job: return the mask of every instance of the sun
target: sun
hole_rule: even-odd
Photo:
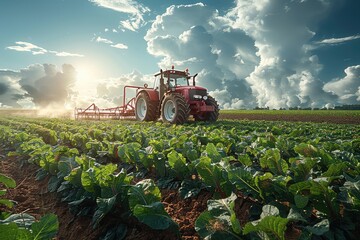
[[[90,64],[79,64],[79,65],[75,67],[77,72],[76,79],[76,85],[75,83],[76,88],[80,93],[91,92],[95,90],[96,88],[98,76],[96,68],[94,67]]]

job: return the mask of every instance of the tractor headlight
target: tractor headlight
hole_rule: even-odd
[[[203,96],[203,100],[207,101],[206,100],[209,98],[207,96]]]
[[[200,95],[193,95],[193,98],[196,99],[201,100],[202,98],[202,96]]]

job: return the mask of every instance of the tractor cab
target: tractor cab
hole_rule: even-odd
[[[190,82],[192,79],[192,85],[195,86],[195,77],[198,75],[190,76],[188,70],[184,71],[180,71],[172,69],[173,70],[166,70],[164,71],[160,70],[160,73],[155,74],[155,82],[154,89],[160,89],[160,87],[163,83],[166,90],[176,90],[173,88],[190,86]]]

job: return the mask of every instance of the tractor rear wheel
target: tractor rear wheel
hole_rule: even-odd
[[[142,92],[137,96],[135,106],[135,111],[136,119],[140,121],[153,121],[158,120],[159,116],[157,112],[157,104],[151,101],[147,93],[146,92]]]
[[[162,121],[174,124],[182,124],[187,121],[189,116],[190,110],[189,105],[186,101],[183,95],[182,95],[178,93],[173,93],[166,95],[163,100],[161,106],[161,113]]]
[[[206,101],[205,100],[206,105],[210,106],[214,106],[214,111],[212,112],[204,112],[194,116],[195,121],[206,121],[213,122],[217,121],[219,114],[219,107],[217,102],[213,97],[209,96],[208,97]]]

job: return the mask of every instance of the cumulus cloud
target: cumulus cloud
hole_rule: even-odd
[[[68,64],[64,64],[61,71],[58,70],[55,65],[49,64],[35,64],[19,71],[5,70],[0,70],[0,102],[2,106],[19,107],[45,107],[49,105],[55,105],[63,107],[70,100],[71,96],[74,92],[72,88],[76,80],[76,72],[74,67]]]
[[[34,44],[27,42],[18,41],[14,43],[17,45],[6,47],[6,49],[23,52],[30,52],[34,55],[40,55],[48,53],[55,54],[56,56],[63,57],[84,57],[84,55],[75,53],[71,53],[62,51],[61,52],[52,50],[47,50]]]
[[[337,100],[336,96],[323,90],[323,84],[317,76],[322,67],[318,60],[317,56],[312,55],[311,51],[307,47],[315,33],[318,23],[328,15],[331,9],[336,3],[341,1],[318,0],[310,1],[289,1],[283,0],[277,1],[257,0],[243,1],[237,0],[235,8],[230,11],[226,16],[233,20],[232,27],[240,29],[246,32],[255,41],[255,45],[258,49],[257,54],[260,58],[260,63],[255,69],[245,80],[249,83],[257,101],[257,105],[261,107],[279,108],[283,107],[304,106],[321,107],[325,105],[329,102],[333,102]]]
[[[22,98],[26,92],[23,90],[18,82],[20,78],[20,77],[19,73],[9,70],[0,70],[0,106],[3,107],[22,107],[17,101]]]
[[[245,32],[240,29],[231,28],[229,19],[219,15],[218,11],[202,3],[197,4],[172,6],[168,7],[165,13],[156,17],[145,37],[148,52],[153,55],[161,58],[159,67],[165,69],[170,67],[171,65],[176,64],[176,68],[181,69],[189,68],[192,73],[198,72],[198,84],[209,89],[212,95],[217,95],[217,99],[222,107],[232,99],[245,100],[250,106],[253,102],[251,89],[244,78],[250,74],[258,63],[259,59],[256,55],[256,49],[254,46],[254,42]],[[230,86],[235,83],[241,86],[234,91],[230,90]],[[224,89],[227,89],[227,95],[223,94]]]
[[[339,98],[340,103],[345,104],[355,104],[359,102],[360,100],[360,65],[356,65],[358,66],[353,66],[349,67],[344,70],[346,76],[343,78],[334,80],[325,84],[324,86],[324,90],[328,92],[332,92],[332,93],[337,95]]]
[[[358,35],[341,38],[325,39],[316,43],[312,41],[320,22],[328,17],[335,6],[344,0],[286,1],[251,0],[247,1],[236,0],[233,8],[223,15],[216,10],[202,3],[173,6],[168,7],[164,13],[156,17],[145,37],[148,53],[160,58],[159,67],[168,69],[172,64],[176,64],[178,68],[189,68],[191,72],[198,72],[199,84],[208,88],[211,94],[215,96],[223,108],[245,107],[250,108],[257,106],[274,108],[303,107],[317,107],[330,106],[344,102],[339,92],[326,90],[324,83],[318,76],[323,67],[317,56],[312,52],[316,45],[330,45],[342,43],[360,38]],[[352,94],[356,94],[359,88],[355,87]]]
[[[145,13],[150,11],[150,9],[144,5],[132,0],[88,0],[91,2],[98,6],[99,6],[123,13],[129,14],[130,17],[131,18],[123,21],[120,21],[120,26],[124,29],[126,29],[132,31],[136,31],[141,27],[145,25],[146,23],[143,17]]]

